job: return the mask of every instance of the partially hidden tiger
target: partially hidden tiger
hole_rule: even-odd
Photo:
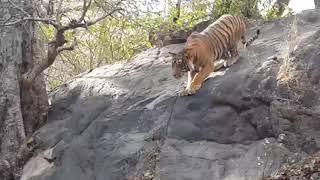
[[[201,87],[203,83],[212,72],[222,67],[217,67],[216,62],[223,59],[223,67],[228,67],[235,63],[239,60],[238,45],[240,40],[245,47],[249,46],[253,41],[257,39],[261,31],[258,29],[253,37],[247,41],[245,36],[247,28],[247,21],[245,17],[225,14],[218,19],[201,32],[194,32],[188,37],[183,49],[177,53],[169,52],[172,57],[172,67],[173,75],[176,79],[180,79],[186,71],[188,73],[188,77],[186,89],[180,95],[191,95],[196,93]]]

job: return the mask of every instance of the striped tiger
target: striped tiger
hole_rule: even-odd
[[[241,16],[236,16],[225,14],[218,19],[201,32],[194,32],[188,37],[185,45],[181,52],[177,53],[168,52],[172,55],[172,65],[173,75],[176,79],[180,79],[186,71],[188,74],[188,80],[186,89],[183,94],[186,95],[190,95],[195,93],[201,88],[202,84],[209,75],[210,73],[220,68],[215,66],[215,62],[221,59],[225,59],[223,66],[227,67],[237,62],[240,57],[238,51],[238,44],[240,40],[247,48],[253,41],[257,39],[261,31],[257,30],[255,35],[251,39],[247,41],[245,37],[247,25],[246,19]]]

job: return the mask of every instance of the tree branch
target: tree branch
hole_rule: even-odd
[[[89,0],[89,2],[87,6],[87,1],[85,0],[83,0],[83,7],[82,16],[79,18],[78,23],[81,23],[84,19],[89,8],[91,6],[92,0]]]
[[[63,25],[61,23],[62,11],[61,13],[62,8],[63,0],[60,0],[58,5],[56,19],[57,24],[60,26]]]
[[[56,24],[55,20],[44,18],[27,17],[26,17],[23,18],[19,20],[14,21],[9,23],[6,23],[5,22],[2,24],[0,24],[0,26],[11,26],[19,24],[26,21],[36,21],[51,25],[55,27],[56,28],[58,28],[59,27],[57,23]],[[7,22],[9,20],[5,21]]]
[[[77,40],[75,34],[76,33],[72,33],[74,34],[74,38],[72,44],[69,46],[64,47],[60,47],[57,49],[58,53],[59,53],[63,51],[70,51],[74,50],[78,43],[77,44]]]
[[[11,26],[22,23],[22,22],[30,20],[35,21],[41,22],[47,24],[49,24],[55,27],[56,28],[58,28],[57,23],[54,22],[54,20],[47,18],[33,17],[23,9],[19,7],[19,6],[12,2],[12,0],[8,0],[9,3],[16,9],[22,12],[23,13],[22,15],[26,17],[21,17],[23,18],[9,23],[8,22],[13,18],[12,16],[5,21],[4,23],[0,24],[0,26]]]
[[[118,11],[120,11],[123,9],[121,8],[116,8],[118,9],[114,9],[110,12],[99,18],[95,19],[96,20],[81,23],[75,22],[77,21],[72,21],[67,25],[61,28],[61,30],[65,31],[68,30],[78,28],[86,28],[99,22],[100,21],[105,19],[113,14]]]
[[[119,8],[115,9],[101,17],[96,19],[97,20],[87,22],[87,26],[89,26],[93,25],[106,18],[114,14],[115,12],[123,10],[122,8]]]
[[[29,15],[29,13],[28,13],[24,10],[18,6],[10,0],[7,1],[16,9],[20,11],[25,14]]]

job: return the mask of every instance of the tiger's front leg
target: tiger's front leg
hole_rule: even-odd
[[[188,75],[186,88],[180,93],[180,96],[185,96],[189,94],[190,93],[188,93],[191,87],[191,84],[194,77],[197,73],[196,71],[188,71]]]
[[[201,68],[201,69],[198,73],[197,72],[193,78],[189,88],[187,90],[188,95],[190,95],[194,94],[201,88],[203,83],[210,74],[214,69],[214,65],[212,61],[208,61],[207,65],[205,67]]]

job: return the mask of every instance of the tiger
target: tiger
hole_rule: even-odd
[[[216,65],[219,60],[224,59],[223,66],[228,67],[237,62],[240,58],[238,51],[238,44],[240,40],[245,47],[249,46],[253,41],[257,39],[260,33],[259,28],[251,39],[247,41],[245,35],[246,34],[247,22],[246,18],[242,16],[236,16],[228,14],[225,14],[199,33],[200,32],[192,32],[188,37],[183,49],[179,53],[168,52],[172,57],[172,69],[174,78],[179,79],[182,77],[185,72],[188,72],[188,79],[186,88],[182,95],[191,95],[196,93],[201,87],[203,82],[206,80],[210,73],[222,67],[221,64]]]

